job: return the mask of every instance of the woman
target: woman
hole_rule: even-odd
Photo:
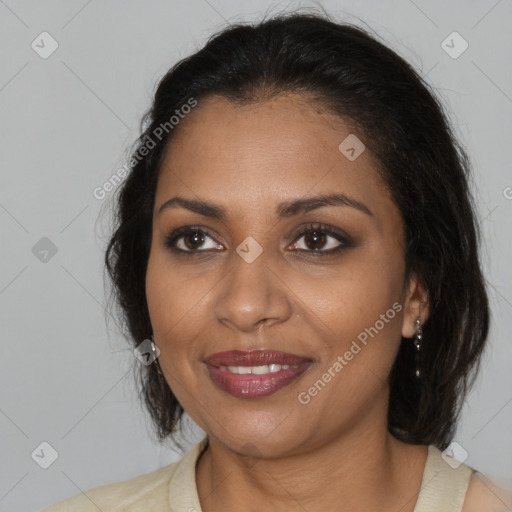
[[[207,434],[181,461],[133,479],[98,487],[54,505],[46,511],[176,510],[204,512],[242,510],[369,510],[410,512],[508,510],[502,494],[472,468],[454,459],[459,445],[451,444],[462,402],[475,377],[489,330],[488,302],[478,254],[479,232],[469,185],[469,160],[453,136],[437,97],[405,61],[363,30],[316,15],[289,14],[251,25],[235,25],[214,36],[200,51],[172,67],[159,84],[118,199],[118,224],[106,253],[106,265],[138,356],[143,397],[161,439],[173,438],[185,410]]]

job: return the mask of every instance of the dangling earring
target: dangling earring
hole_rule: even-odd
[[[159,378],[163,377],[163,372],[162,372],[158,358],[159,352],[157,349],[154,339],[154,337],[153,332],[150,337],[152,341],[151,347],[154,357],[154,361],[156,365],[157,370],[157,374]]]
[[[421,378],[420,363],[421,342],[422,338],[422,328],[421,317],[418,317],[415,322],[415,331],[416,329],[414,341],[415,353],[415,364],[416,368],[415,373],[416,378]]]

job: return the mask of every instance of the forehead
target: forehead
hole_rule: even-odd
[[[340,151],[339,146],[354,130],[345,122],[318,103],[293,94],[268,100],[241,106],[223,98],[210,98],[203,101],[176,127],[163,162],[158,185],[156,208],[171,195],[207,198],[218,204],[231,204],[233,209],[239,206],[246,208],[259,206],[262,202],[276,204],[284,199],[296,198],[310,194],[346,193],[352,197],[363,194],[367,201],[377,201],[382,194],[382,184],[376,172],[377,161],[366,148],[356,160],[351,161]],[[357,138],[364,140],[364,135],[358,132]]]

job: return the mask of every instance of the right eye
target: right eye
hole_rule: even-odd
[[[165,246],[175,253],[191,255],[201,252],[208,252],[204,249],[199,251],[199,247],[204,244],[206,238],[213,241],[213,247],[207,248],[209,250],[219,250],[223,247],[214,240],[208,233],[208,232],[198,227],[186,226],[177,229],[165,237]],[[177,246],[181,243],[181,247]]]

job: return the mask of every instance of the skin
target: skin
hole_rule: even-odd
[[[415,318],[428,319],[428,295],[415,274],[404,284],[404,255],[403,222],[399,211],[376,174],[377,163],[368,148],[354,161],[349,161],[337,147],[351,133],[364,137],[310,99],[291,94],[242,107],[220,98],[204,99],[178,126],[162,168],[156,193],[151,247],[146,278],[146,294],[155,341],[161,352],[159,361],[171,389],[192,419],[210,436],[209,446],[196,465],[196,482],[203,511],[260,511],[264,503],[276,511],[305,510],[309,512],[330,510],[412,512],[417,498],[427,454],[427,446],[406,444],[393,437],[386,428],[389,393],[388,377],[402,337],[413,338]],[[237,398],[219,389],[210,378],[203,360],[215,352],[234,349],[249,350],[261,348],[276,349],[311,358],[315,362],[298,380],[271,395],[255,399]],[[365,329],[371,326],[397,302],[403,307],[307,405],[299,403],[298,394],[308,390]],[[373,216],[348,206],[331,206],[279,220],[273,212],[281,201],[334,192],[344,193],[367,205]],[[311,236],[296,237],[300,228],[312,222],[344,230],[353,238],[353,246],[331,256],[315,257]],[[199,226],[210,231],[195,250],[198,255],[178,256],[163,244],[167,235],[181,226]],[[179,207],[157,212],[162,204],[175,195],[211,201],[224,207],[229,214],[225,221],[208,218]],[[248,264],[235,250],[250,235],[264,250],[254,262]],[[328,234],[321,251],[338,246],[340,242]],[[194,251],[193,238],[182,237],[178,247]]]
[[[483,475],[475,471],[471,477],[463,507],[461,512],[510,512],[512,509],[512,490],[499,487]]]

